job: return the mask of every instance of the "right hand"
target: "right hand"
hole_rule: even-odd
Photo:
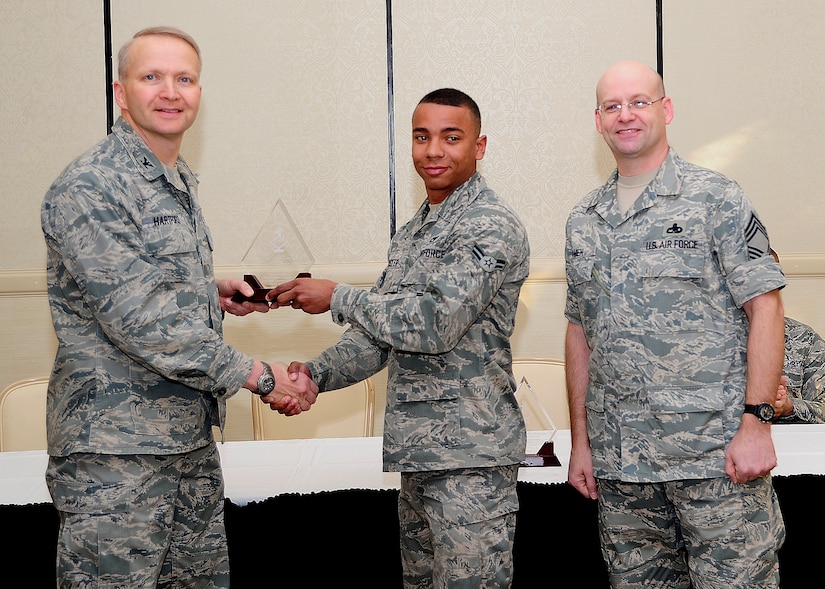
[[[776,415],[778,417],[792,414],[793,410],[793,404],[787,389],[787,375],[782,375],[780,384],[777,392],[777,396],[773,404]]]
[[[597,499],[598,493],[595,478],[593,474],[592,457],[589,445],[580,445],[578,449],[574,447],[571,451],[568,473],[568,483],[586,498]]]
[[[285,363],[279,362],[271,364],[275,377],[276,385],[274,390],[261,398],[262,402],[269,404],[272,409],[287,415],[295,415],[310,409],[317,399],[318,387],[312,379],[308,370],[289,372]]]

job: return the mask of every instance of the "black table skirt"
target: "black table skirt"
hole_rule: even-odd
[[[242,506],[226,501],[226,521],[233,589],[272,587],[333,587],[350,585],[365,589],[401,588],[396,491],[348,490],[307,494],[287,494]],[[607,587],[606,574],[597,543],[595,502],[583,498],[569,486],[519,483],[520,508],[514,551],[515,568],[514,589],[564,587],[595,589]],[[18,586],[29,589],[54,588],[54,562],[58,517],[51,503],[21,506],[0,506],[2,529],[0,536],[0,559],[6,580],[20,579]],[[820,543],[806,541],[819,536],[821,525],[812,504],[825,495],[825,476],[803,475],[773,478],[787,527],[787,539],[780,552],[781,589],[810,588],[811,579],[819,576]]]

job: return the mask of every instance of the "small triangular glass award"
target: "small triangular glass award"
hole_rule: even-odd
[[[250,283],[257,292],[262,290],[264,294],[270,289],[307,272],[314,263],[314,258],[288,212],[286,205],[279,198],[242,258],[242,264],[246,281]],[[251,280],[258,284],[253,284]]]
[[[558,429],[540,399],[526,377],[522,377],[515,394],[521,408],[526,427],[529,431],[542,430],[550,431],[549,437],[536,453],[527,453],[521,464],[523,466],[562,466],[554,451],[554,444],[553,439]]]

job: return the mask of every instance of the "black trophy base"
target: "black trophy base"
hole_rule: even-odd
[[[254,288],[254,293],[252,296],[248,297],[238,292],[233,295],[232,301],[239,303],[246,301],[262,303],[268,303],[266,296],[271,289],[265,288],[258,278],[254,275],[248,274],[244,276],[244,281]]]
[[[521,463],[521,466],[536,467],[561,466],[561,462],[555,454],[554,449],[554,444],[551,440],[544,443],[536,454],[527,454]]]

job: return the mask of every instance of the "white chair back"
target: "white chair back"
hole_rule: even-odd
[[[46,429],[46,395],[49,377],[38,377],[20,380],[10,384],[0,392],[0,451],[47,450]]]

